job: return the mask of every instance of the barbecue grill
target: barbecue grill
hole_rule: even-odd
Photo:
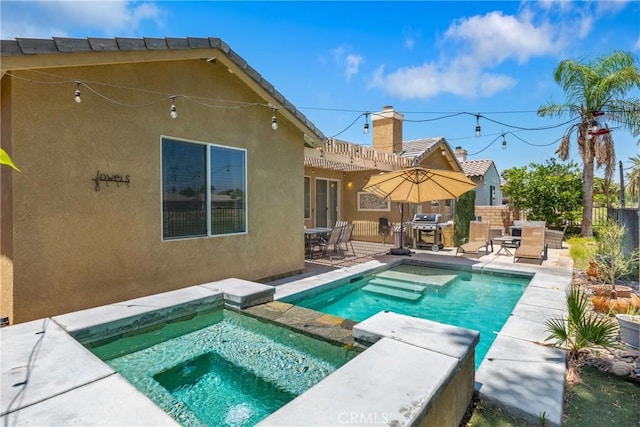
[[[411,223],[413,234],[414,247],[419,249],[428,248],[435,252],[443,248],[441,237],[442,225],[440,222],[441,218],[441,214],[431,213],[419,213],[414,215],[414,217]]]

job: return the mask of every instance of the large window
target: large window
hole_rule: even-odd
[[[169,138],[162,138],[162,167],[163,239],[172,239],[241,233],[246,232],[247,213],[246,206],[246,150],[206,144],[187,142]]]

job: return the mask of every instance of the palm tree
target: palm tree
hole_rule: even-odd
[[[630,157],[629,160],[631,163],[630,169],[626,176],[627,180],[626,189],[631,197],[638,202],[640,179],[640,155],[636,155],[635,157]]]
[[[571,136],[576,130],[578,147],[583,163],[583,213],[581,234],[586,237],[592,237],[593,180],[595,167],[604,167],[605,182],[610,183],[615,169],[615,152],[612,134],[606,126],[602,128],[598,120],[603,118],[636,135],[640,134],[640,99],[624,99],[633,88],[640,88],[640,71],[636,65],[636,58],[631,52],[615,51],[610,54],[598,57],[595,61],[585,63],[572,60],[562,60],[554,72],[554,81],[564,90],[566,99],[564,104],[550,103],[538,109],[538,116],[560,117],[568,113],[579,118],[579,122],[567,129],[556,152],[562,160],[568,160]]]

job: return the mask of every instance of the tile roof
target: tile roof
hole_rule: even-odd
[[[326,140],[326,136],[301,112],[268,82],[239,55],[234,51],[220,38],[196,38],[192,37],[182,38],[125,38],[121,37],[111,38],[74,38],[54,37],[49,39],[17,38],[13,40],[0,40],[0,52],[2,57],[39,55],[44,54],[62,54],[75,53],[129,51],[158,51],[196,49],[219,49],[232,61],[302,123],[314,132],[315,136],[321,141]],[[12,68],[3,66],[3,72]]]
[[[482,160],[475,160],[461,161],[459,162],[465,174],[469,177],[479,176],[481,177],[485,175],[489,169],[494,163],[493,160],[486,159]]]
[[[398,154],[402,157],[411,158],[417,158],[418,161],[427,156],[430,152],[434,150],[436,146],[440,143],[446,143],[445,137],[432,137],[426,138],[406,141],[403,142],[403,151]]]

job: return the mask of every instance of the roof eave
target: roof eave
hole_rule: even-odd
[[[55,37],[51,39],[34,39],[20,38],[0,41],[0,55],[2,59],[2,75],[9,71],[18,70],[89,66],[157,61],[168,61],[200,59],[215,62],[220,62],[224,65],[270,105],[278,109],[279,114],[292,123],[301,131],[304,145],[314,147],[324,142],[327,138],[316,126],[241,57],[219,38],[91,38],[83,39]]]

